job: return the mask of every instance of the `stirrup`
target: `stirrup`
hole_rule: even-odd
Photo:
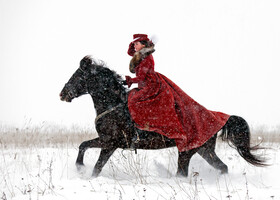
[[[137,144],[138,142],[139,144],[140,139],[138,131],[136,129],[136,133],[137,137],[135,141],[132,141]]]

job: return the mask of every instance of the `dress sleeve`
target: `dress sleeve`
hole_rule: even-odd
[[[131,78],[130,81],[132,83],[139,83],[140,81],[144,81],[148,72],[152,70],[154,70],[154,62],[152,57],[150,56],[147,57],[143,60],[141,62],[137,67],[138,69],[136,75],[138,75],[134,78]]]

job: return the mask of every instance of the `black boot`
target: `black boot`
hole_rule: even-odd
[[[135,150],[135,153],[137,153],[136,149],[137,147],[136,148],[137,144],[138,142],[139,144],[140,138],[140,137],[137,129],[135,127],[135,134],[132,139],[131,141],[131,145],[130,148]]]
[[[146,139],[148,136],[148,132],[146,131],[135,128],[135,134],[132,139],[131,146],[131,148],[135,149],[137,148],[137,144],[141,141]]]

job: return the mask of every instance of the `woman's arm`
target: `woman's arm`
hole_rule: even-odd
[[[137,71],[136,75],[138,75],[134,78],[132,78],[128,76],[126,76],[126,81],[129,87],[134,83],[138,83],[145,80],[146,76],[148,72],[154,69],[154,62],[152,57],[148,56],[142,61],[141,62],[137,67],[138,68]]]

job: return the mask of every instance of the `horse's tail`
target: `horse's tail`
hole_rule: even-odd
[[[227,122],[222,129],[222,134],[219,136],[221,137],[223,141],[227,141],[229,145],[237,150],[241,157],[242,157],[249,163],[255,166],[264,167],[262,166],[267,166],[267,164],[265,164],[265,160],[251,153],[251,150],[256,150],[261,149],[258,145],[251,147],[250,146],[250,131],[249,127],[247,123],[243,118],[236,116],[230,116],[230,117]]]

